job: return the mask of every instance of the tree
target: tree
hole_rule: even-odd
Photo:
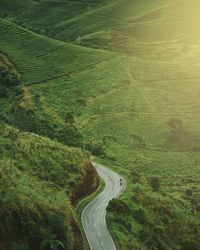
[[[12,69],[4,64],[0,64],[0,85],[9,86],[15,86],[19,84],[20,84],[20,77],[14,69]]]
[[[152,177],[150,183],[151,186],[155,192],[158,192],[160,189],[160,181],[159,177]]]
[[[109,203],[109,207],[108,205],[107,210],[109,212],[114,212],[120,214],[118,213],[130,214],[131,211],[130,208],[124,201],[115,199],[114,197]]]
[[[139,207],[138,209],[134,211],[134,215],[133,215],[135,220],[140,224],[144,225],[148,225],[150,222],[146,211],[143,207]]]

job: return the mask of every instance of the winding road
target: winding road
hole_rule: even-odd
[[[99,175],[105,182],[105,187],[103,191],[94,199],[89,203],[83,211],[82,216],[82,222],[85,233],[91,250],[116,250],[114,242],[107,228],[106,221],[106,208],[108,205],[109,201],[120,196],[126,188],[126,183],[125,179],[113,171],[99,164],[93,163],[93,165],[96,169]],[[120,184],[120,179],[122,179],[122,184]]]

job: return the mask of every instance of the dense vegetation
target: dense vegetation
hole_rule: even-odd
[[[83,236],[80,230],[78,218],[75,209],[79,201],[97,188],[99,181],[97,176],[90,162],[89,154],[77,148],[70,148],[63,145],[74,146],[81,146],[83,145],[81,132],[76,128],[74,117],[72,111],[66,110],[63,118],[59,117],[54,111],[48,108],[39,93],[32,95],[26,85],[25,79],[19,75],[17,68],[6,54],[5,50],[0,56],[0,102],[1,106],[0,113],[0,179],[0,249],[5,250],[15,249],[26,250],[39,249],[43,250],[56,249],[83,249]]]
[[[128,183],[127,192],[118,200],[113,200],[108,207],[108,219],[111,230],[120,250],[141,249],[200,249],[200,185],[200,136],[199,98],[200,88],[199,81],[200,77],[199,46],[200,29],[198,24],[200,3],[196,0],[176,0],[166,1],[162,0],[110,1],[27,1],[1,1],[0,40],[1,50],[16,66],[25,87],[20,82],[3,80],[1,84],[10,93],[0,98],[0,111],[1,119],[16,126],[21,130],[43,135],[67,145],[83,147],[98,155],[98,160],[105,163],[124,175]],[[34,164],[30,164],[31,174],[24,165],[15,169],[38,181],[38,186],[34,185],[34,190],[42,185],[46,185],[40,171],[33,168],[38,165],[42,169],[43,164],[39,164],[40,156],[36,156]],[[67,194],[73,193],[74,182],[65,182],[57,172],[54,185],[59,185],[58,196],[60,188]],[[7,72],[15,70],[3,60],[0,69],[4,80]],[[70,242],[69,238],[56,238],[55,244]],[[4,155],[5,166],[13,158]],[[52,182],[53,173],[49,172],[47,185]],[[42,198],[38,197],[40,192],[35,191],[37,195],[35,202],[39,202]],[[54,165],[62,165],[59,156]],[[47,203],[47,211],[53,211]],[[47,226],[41,219],[42,228]],[[17,178],[17,171],[12,178]],[[16,235],[16,242],[21,237]],[[46,15],[42,12],[45,7]],[[75,174],[73,178],[81,172]]]
[[[88,156],[78,149],[72,149],[50,140],[33,134],[21,132],[2,123],[0,127],[0,135],[1,149],[0,154],[1,158],[0,163],[0,195],[1,193],[0,206],[1,210],[0,217],[0,243],[1,249],[52,249],[67,249],[77,248],[77,237],[80,241],[81,237],[73,210],[73,205],[89,191],[85,187],[85,182],[94,182],[90,189],[92,191],[96,184],[95,176],[92,176],[92,170]]]

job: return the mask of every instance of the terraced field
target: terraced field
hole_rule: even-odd
[[[79,71],[88,67],[93,67],[93,65],[105,60],[107,60],[113,55],[104,52],[104,51],[95,52],[91,49],[71,45],[44,37],[31,32],[2,19],[0,21],[0,30],[2,38],[0,42],[1,44],[2,52],[8,56],[17,66],[18,71],[22,74],[23,80],[26,84],[30,84],[52,79],[62,76],[68,76],[70,73]],[[13,47],[12,39],[16,40]],[[53,58],[54,63],[52,64],[50,63]]]
[[[80,1],[67,3],[62,1],[56,2],[42,1],[38,4],[34,3],[34,10],[30,12],[24,10],[22,23],[19,22],[19,13],[14,15],[8,11],[6,19],[12,16],[15,23],[55,39],[39,35],[19,27],[8,21],[1,20],[0,29],[3,39],[0,39],[2,51],[9,56],[16,65],[22,76],[29,94],[33,97],[41,95],[41,103],[35,107],[37,113],[44,107],[56,115],[56,119],[65,120],[66,110],[72,113],[76,125],[83,137],[83,147],[95,152],[99,161],[105,163],[124,175],[128,182],[128,190],[119,201],[113,200],[108,209],[108,219],[111,230],[120,250],[135,249],[179,249],[184,250],[193,249],[200,250],[200,224],[199,218],[200,206],[200,115],[200,69],[199,55],[200,55],[199,1],[195,0],[148,1],[121,1],[88,2]],[[53,33],[48,30],[36,30],[38,22],[43,26],[50,24]],[[48,6],[47,11],[49,15],[41,19],[41,6]],[[16,43],[11,42],[14,35]],[[68,9],[62,8],[68,5]]]

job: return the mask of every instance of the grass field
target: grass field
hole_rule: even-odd
[[[75,1],[68,3],[61,1],[41,1],[30,11],[28,3],[21,16],[20,12],[14,13],[7,8],[6,20],[0,21],[1,51],[9,57],[16,66],[22,77],[29,97],[33,99],[39,94],[41,98],[39,103],[32,102],[31,106],[39,116],[46,116],[46,120],[51,120],[52,127],[56,127],[55,123],[64,124],[66,110],[72,112],[75,124],[82,136],[82,146],[91,149],[91,145],[96,146],[97,159],[124,175],[128,183],[127,191],[119,201],[113,200],[108,209],[109,226],[120,250],[141,249],[176,249],[187,250],[200,248],[200,223],[199,219],[200,205],[200,115],[200,84],[200,66],[199,57],[200,53],[199,2],[195,0],[188,1],[184,0],[160,1],[149,1],[89,1]],[[48,16],[41,15],[43,6],[47,9]],[[6,110],[7,102],[2,99],[2,110]],[[36,32],[32,32],[20,27],[20,25]],[[45,26],[52,27],[52,33],[48,30]],[[14,36],[16,43],[12,42]]]

